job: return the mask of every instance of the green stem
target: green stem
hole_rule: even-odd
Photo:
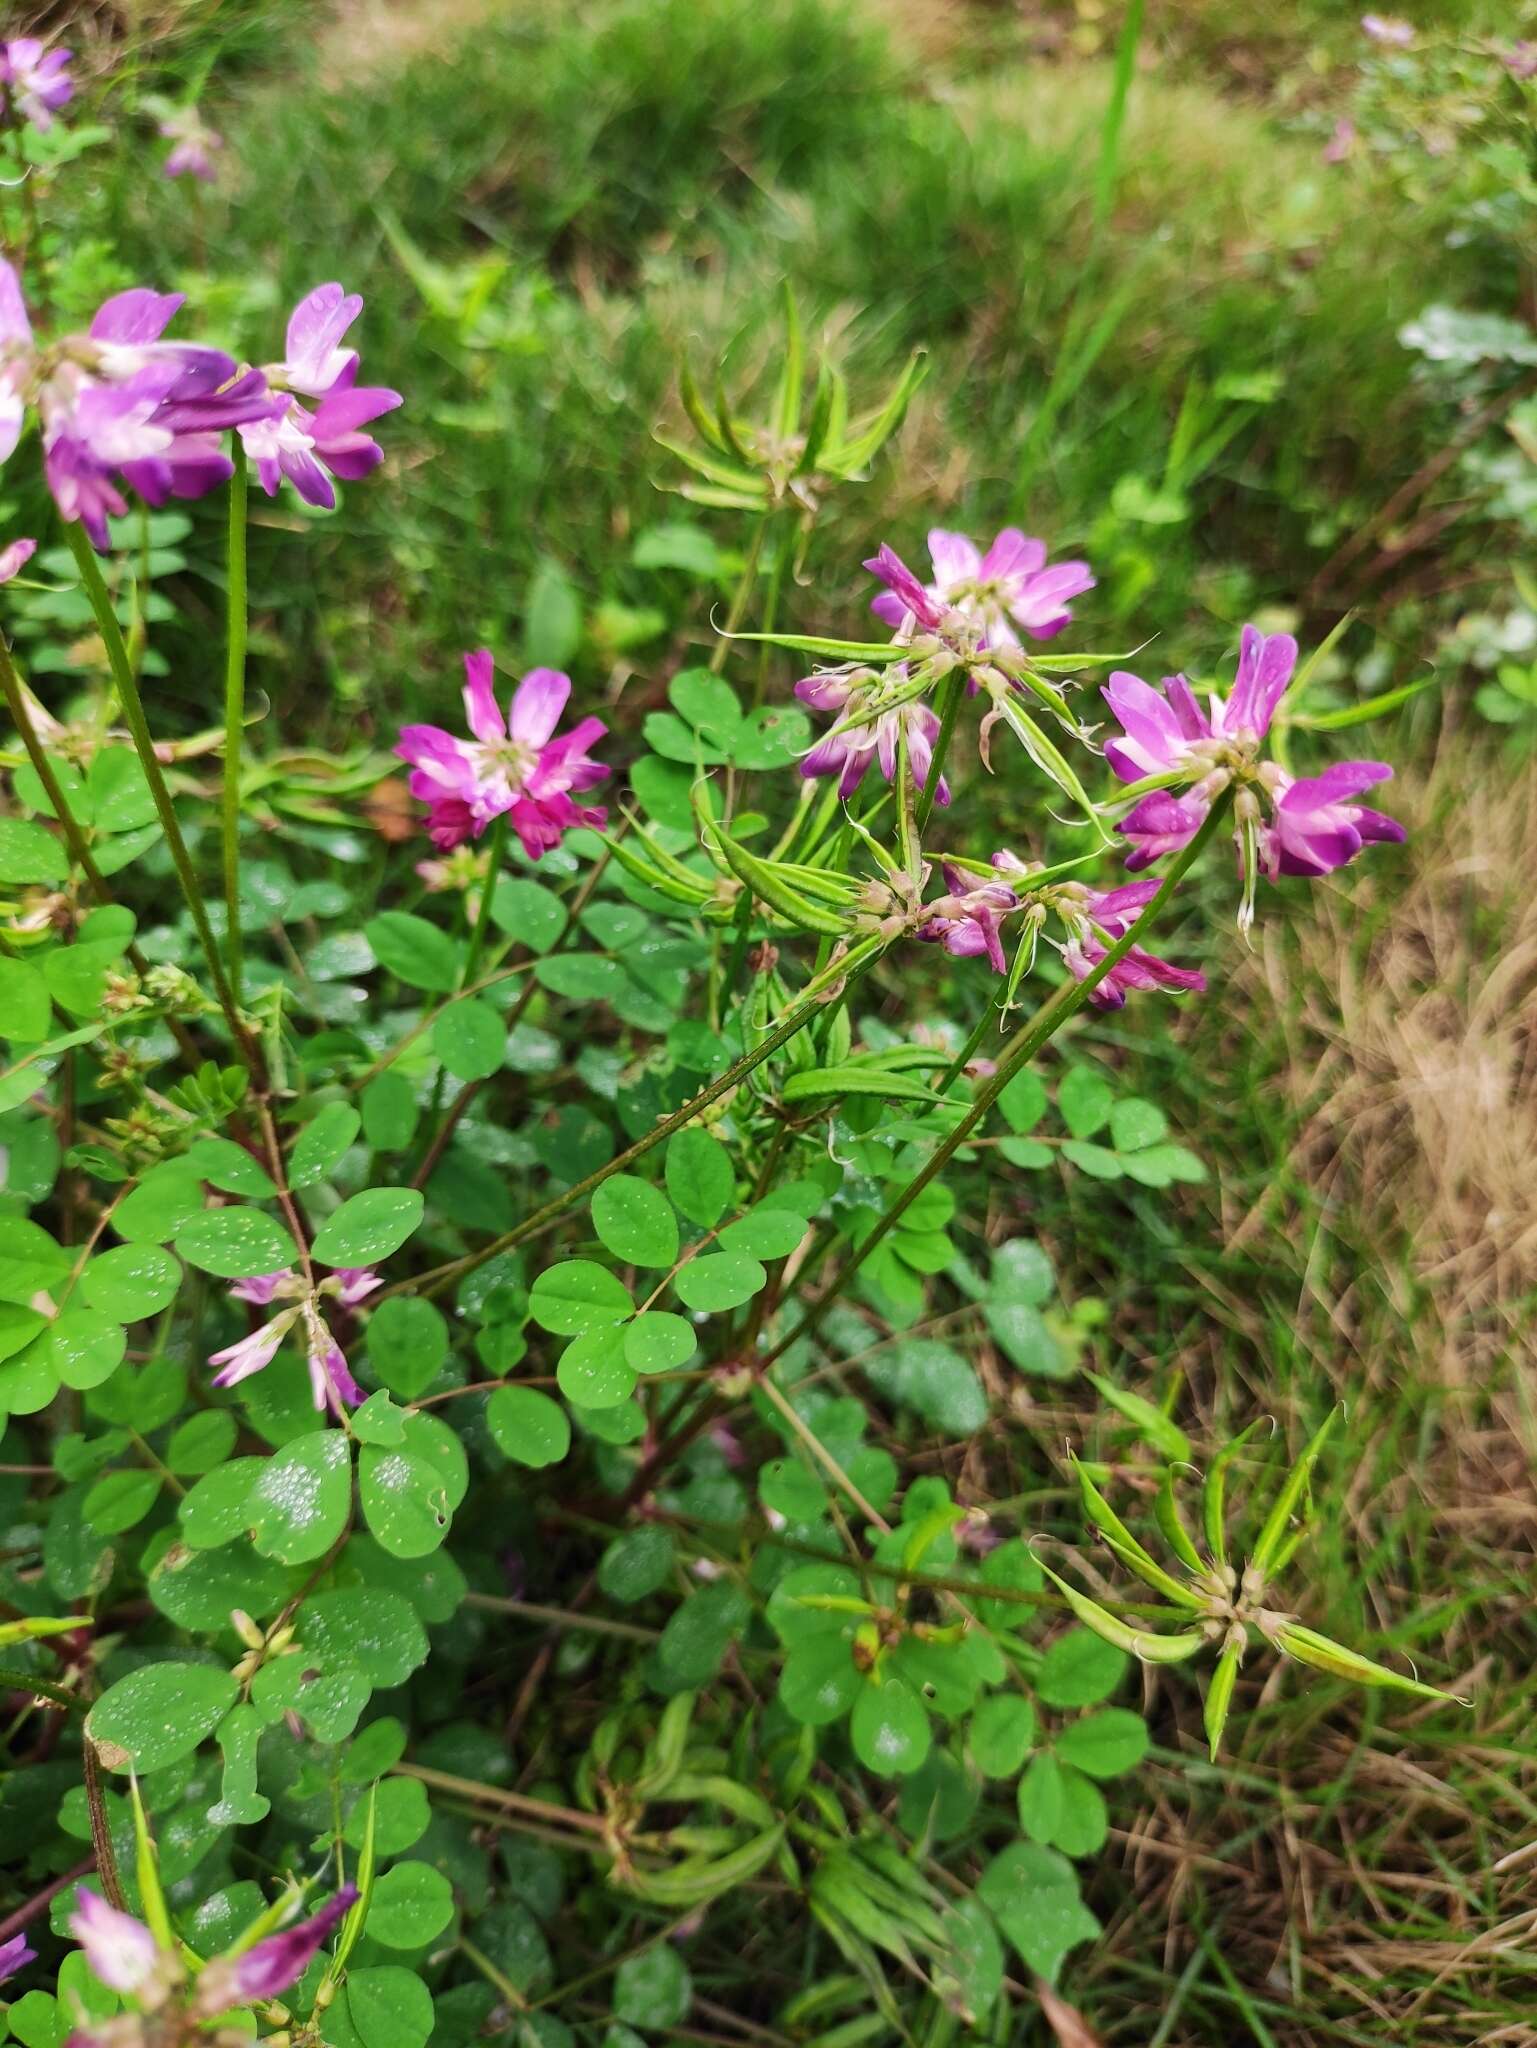
[[[977,1052],[988,1032],[1000,1015],[1000,1004],[996,994],[990,998],[982,1015],[965,1042],[936,1084],[936,1094],[943,1096],[964,1071]]]
[[[536,1234],[571,1206],[585,1199],[611,1175],[623,1171],[732,1090],[819,1013],[825,996],[815,981],[759,1046],[742,1056],[700,1092],[604,1166],[592,1173],[476,1252],[386,1289],[377,1299],[381,1301],[396,1293],[432,1294]],[[839,973],[851,984],[871,966],[880,948],[880,941],[868,938],[855,947],[839,965]]]
[[[726,660],[731,636],[736,632],[746,611],[756,576],[759,559],[773,513],[765,513],[758,521],[750,541],[741,576],[731,602],[726,621],[710,657],[709,666],[712,673],[720,674]]]
[[[490,926],[494,893],[504,858],[507,833],[507,813],[497,814],[492,824],[488,841],[488,864],[487,873],[459,982],[460,991],[474,980]]]
[[[61,827],[73,861],[81,868],[99,902],[110,905],[113,899],[91,853],[54,770],[37,737],[27,706],[23,688],[4,638],[0,634],[0,691],[33,768]]]
[[[105,645],[121,704],[208,967],[219,1004],[235,1043],[258,1078],[265,1072],[260,1051],[239,1013],[223,961],[220,957],[202,896],[152,737],[122,632],[90,541],[78,521],[65,521],[65,532]]]
[[[926,828],[934,807],[965,692],[966,678],[964,670],[958,668],[948,680],[940,727],[933,752],[930,768],[917,802],[915,817],[916,827],[920,836]]]
[[[233,473],[229,487],[223,777],[221,800],[222,857],[232,989],[235,1000],[240,1001],[243,978],[243,949],[239,899],[239,835],[248,625],[247,530],[248,506],[248,473],[243,445],[238,434],[232,436]]]
[[[796,545],[793,525],[787,522],[777,537],[772,559],[759,630],[769,632],[774,629],[786,565]],[[772,650],[766,641],[760,645],[755,672],[752,708],[757,709],[763,702]]]
[[[72,859],[84,874],[99,904],[110,907],[116,900],[99,869],[52,766],[38,738],[27,704],[25,691],[4,639],[0,634],[0,690],[27,755],[62,830]],[[166,1020],[179,1049],[191,1069],[199,1063],[199,1050],[181,1020],[173,1018]],[[136,942],[130,942],[125,953],[136,974],[147,975],[151,965]]]
[[[1180,880],[1200,855],[1231,807],[1231,791],[1225,791],[1214,803],[1202,825],[1168,869],[1147,909],[1109,948],[1084,979],[1064,982],[1008,1043],[993,1075],[978,1092],[971,1108],[886,1210],[822,1296],[797,1325],[754,1365],[762,1373],[796,1342],[814,1333],[855,1274],[919,1196],[981,1124],[1016,1073],[1032,1060],[1154,923]]]

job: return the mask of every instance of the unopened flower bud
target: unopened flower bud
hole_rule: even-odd
[[[249,1650],[262,1650],[266,1640],[264,1633],[247,1611],[236,1607],[230,1613],[231,1626]]]

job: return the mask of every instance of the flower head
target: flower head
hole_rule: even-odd
[[[19,1933],[0,1944],[0,1982],[4,1982],[36,1958],[36,1952],[30,1945],[24,1933]]]
[[[1529,40],[1518,40],[1509,47],[1503,59],[1506,68],[1517,80],[1526,80],[1537,77],[1537,42]]]
[[[1076,979],[1084,982],[1105,957],[1112,944],[1132,929],[1146,904],[1156,895],[1159,885],[1151,881],[1126,885],[1107,891],[1078,891],[1081,909],[1077,917],[1063,906],[1070,933],[1061,949],[1063,960]],[[1133,944],[1089,992],[1089,1001],[1099,1008],[1121,1008],[1132,991],[1203,992],[1208,984],[1202,972],[1179,967]]]
[[[73,97],[74,84],[67,74],[73,56],[66,48],[48,48],[39,38],[21,37],[0,44],[0,88],[24,118],[41,131],[51,128],[53,114]]]
[[[1296,666],[1297,644],[1289,634],[1265,635],[1245,625],[1234,685],[1226,700],[1213,693],[1204,712],[1184,676],[1165,677],[1159,689],[1124,671],[1113,672],[1103,693],[1122,730],[1105,745],[1105,759],[1125,782],[1158,781],[1121,820],[1118,828],[1132,844],[1127,864],[1134,872],[1187,845],[1223,789],[1236,788],[1235,811],[1245,869],[1244,924],[1252,913],[1253,880],[1260,868],[1273,880],[1282,874],[1322,875],[1348,863],[1370,841],[1402,841],[1405,832],[1396,822],[1354,800],[1393,773],[1387,764],[1372,762],[1342,762],[1319,777],[1297,781],[1276,762],[1260,759],[1260,748]]]
[[[201,182],[212,182],[215,176],[214,156],[224,147],[224,137],[203,121],[195,106],[171,109],[158,124],[159,134],[173,144],[161,167],[166,177],[190,176]]]
[[[296,1326],[302,1328],[314,1405],[320,1411],[358,1405],[364,1397],[320,1310],[320,1298],[329,1296],[348,1309],[359,1305],[383,1283],[372,1269],[340,1268],[325,1276],[311,1291],[302,1274],[290,1268],[233,1282],[230,1298],[264,1308],[278,1301],[287,1304],[260,1327],[207,1359],[209,1364],[220,1368],[213,1381],[216,1386],[229,1387],[265,1369],[275,1358],[285,1339]]]
[[[1022,907],[1023,899],[1009,882],[978,878],[946,862],[943,867],[947,893],[928,904],[928,920],[918,928],[918,939],[941,944],[954,957],[986,956],[995,972],[1002,974],[1008,969],[1000,935],[1003,917]]]
[[[8,582],[14,578],[36,552],[37,542],[30,538],[19,538],[0,549],[0,584]]]
[[[1321,153],[1323,162],[1334,164],[1345,161],[1351,154],[1355,146],[1357,132],[1354,122],[1347,117],[1342,117],[1337,121],[1329,139]]]
[[[274,387],[321,399],[336,389],[350,388],[355,382],[360,360],[356,350],[341,347],[342,339],[364,309],[361,294],[347,294],[339,283],[332,282],[315,287],[293,310],[286,329],[284,361],[267,367],[267,379]]]
[[[383,449],[364,429],[374,420],[402,404],[401,394],[386,387],[357,387],[358,352],[340,343],[362,309],[363,299],[333,282],[317,287],[296,305],[287,325],[284,361],[267,366],[262,375],[276,396],[263,415],[240,427],[242,440],[264,491],[274,497],[286,478],[306,502],[330,510],[336,501],[332,478],[357,482],[383,461]],[[313,408],[305,407],[293,393],[317,400]]]
[[[213,1384],[219,1387],[230,1387],[262,1371],[273,1361],[297,1315],[297,1310],[291,1308],[234,1343],[209,1356],[208,1363],[221,1369],[215,1373]]]
[[[967,536],[936,527],[927,537],[934,580],[925,588],[892,550],[885,546],[864,566],[889,586],[871,604],[876,615],[898,629],[908,616],[927,626],[938,625],[946,612],[956,612],[981,628],[986,647],[1018,650],[1022,632],[1037,640],[1051,638],[1071,621],[1070,601],[1095,586],[1088,563],[1076,559],[1048,567],[1046,543],[1015,528],[1002,529],[984,554]]]
[[[63,518],[81,521],[99,551],[108,545],[107,519],[127,511],[124,486],[157,506],[171,496],[198,497],[227,479],[233,469],[217,438],[222,431],[268,412],[273,402],[258,371],[238,374],[232,357],[217,348],[163,339],[165,328],[183,303],[182,296],[137,287],[115,295],[102,305],[86,331],[44,345],[35,338],[15,271],[0,259],[0,463],[14,451],[29,405],[37,413],[48,483]]]
[[[558,845],[565,831],[577,825],[601,825],[607,816],[603,806],[581,806],[573,798],[601,781],[610,771],[587,751],[608,730],[602,721],[588,717],[560,736],[555,731],[570,695],[570,678],[545,667],[532,670],[519,683],[504,718],[493,691],[493,659],[488,649],[465,655],[464,709],[471,737],[466,740],[435,726],[414,725],[403,728],[395,752],[411,764],[410,793],[429,806],[428,831],[435,845],[446,852],[483,833],[496,817],[506,815],[531,860]]]
[[[905,683],[905,668],[899,667],[883,681],[870,668],[826,671],[796,683],[795,696],[818,709],[839,713],[834,729],[802,756],[799,772],[808,779],[831,775],[839,777],[839,795],[850,797],[873,762],[889,783],[897,777],[901,737],[905,732],[914,781],[920,789],[927,784],[941,721],[931,709],[913,697],[881,709],[882,698]],[[949,784],[941,777],[935,799],[941,806],[950,803]]]
[[[190,1985],[178,1950],[161,1947],[150,1927],[130,1914],[112,1908],[96,1894],[82,1888],[70,1926],[93,1973],[110,1989],[133,2001],[138,2013],[157,2013],[175,1998],[180,2009],[173,2017],[186,2022],[187,2038],[194,2038],[198,2024],[244,2006],[278,1997],[301,1977],[318,1950],[359,1895],[357,1888],[347,1883],[311,1918],[239,1950],[212,1958]],[[126,2048],[145,2037],[134,2014],[92,2025],[73,2038],[94,2048]]]
[[[94,1892],[81,1887],[76,1908],[69,1922],[70,1932],[80,1944],[93,1974],[109,1989],[134,1998],[143,2010],[154,2010],[165,2002],[184,1976],[178,1955],[161,1949],[149,1927],[135,1917],[113,1907]]]
[[[1360,27],[1369,40],[1386,47],[1407,48],[1415,42],[1415,31],[1412,25],[1400,19],[1369,13],[1361,17]]]

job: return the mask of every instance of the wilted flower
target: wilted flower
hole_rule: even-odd
[[[603,722],[590,716],[559,737],[554,733],[572,690],[568,676],[547,668],[532,669],[516,687],[505,721],[492,687],[493,659],[488,649],[465,655],[464,708],[472,739],[465,740],[432,725],[411,725],[402,730],[395,752],[412,765],[409,790],[429,807],[428,830],[434,844],[446,852],[483,833],[496,817],[506,815],[531,860],[558,845],[565,831],[579,825],[601,825],[607,816],[604,806],[582,806],[572,799],[606,777],[609,769],[589,756],[588,748],[608,730]]]
[[[889,586],[873,600],[871,611],[897,629],[910,614],[926,625],[938,625],[946,611],[958,612],[981,627],[987,647],[1019,648],[1021,630],[1037,640],[1051,638],[1072,620],[1068,602],[1095,586],[1087,562],[1072,560],[1048,568],[1046,543],[1013,527],[1001,530],[984,555],[966,535],[935,528],[927,535],[934,581],[924,588],[888,546],[864,565]]]
[[[369,474],[383,460],[383,449],[363,429],[376,418],[402,404],[401,394],[386,387],[358,387],[355,382],[360,362],[356,350],[341,347],[342,338],[362,310],[363,299],[332,282],[317,287],[296,305],[287,326],[284,361],[265,367],[264,378],[277,396],[264,415],[241,426],[241,437],[264,491],[272,497],[286,477],[306,502],[329,510],[337,502],[330,477],[353,482]],[[295,392],[318,400],[313,410],[299,404]]]
[[[233,1386],[267,1368],[296,1324],[302,1326],[313,1397],[316,1410],[356,1405],[364,1398],[342,1352],[319,1311],[319,1296],[330,1296],[348,1308],[359,1305],[383,1283],[372,1269],[344,1268],[334,1270],[311,1291],[301,1274],[291,1268],[234,1281],[229,1290],[232,1299],[264,1307],[277,1302],[290,1303],[257,1329],[209,1357],[208,1363],[219,1368],[212,1383],[221,1387]]]
[[[69,50],[56,47],[50,49],[37,37],[19,37],[0,44],[0,86],[9,105],[41,131],[52,127],[52,114],[73,98],[74,86],[66,71],[73,58]]]
[[[1369,13],[1361,18],[1360,25],[1363,32],[1371,40],[1383,46],[1402,48],[1410,47],[1415,39],[1415,31],[1412,25],[1400,19]]]
[[[903,668],[883,679],[872,669],[822,671],[795,684],[795,696],[817,709],[839,713],[836,727],[802,757],[799,770],[806,779],[836,774],[841,797],[851,796],[873,761],[889,783],[896,778],[901,737],[904,727],[915,785],[925,787],[931,769],[934,743],[940,731],[940,720],[934,712],[913,697],[884,710],[878,708],[882,694],[906,681]],[[950,803],[949,784],[941,777],[935,799],[941,806]]]
[[[203,121],[195,106],[171,109],[158,123],[159,134],[173,144],[161,167],[166,177],[190,176],[202,182],[212,182],[215,176],[214,155],[224,147],[224,137]]]
[[[6,583],[15,577],[35,553],[37,544],[32,538],[19,538],[0,549],[0,584]]]
[[[29,1962],[36,1959],[36,1951],[30,1946],[24,1933],[19,1933],[0,1944],[0,1983],[13,1976]]]
[[[1360,761],[1340,763],[1315,779],[1296,780],[1275,762],[1259,759],[1259,750],[1296,665],[1297,644],[1289,634],[1264,636],[1251,624],[1244,627],[1235,684],[1226,701],[1212,693],[1204,714],[1186,678],[1167,676],[1158,690],[1126,671],[1113,672],[1103,694],[1123,731],[1104,748],[1106,760],[1121,779],[1134,784],[1154,779],[1165,784],[1142,796],[1118,827],[1133,844],[1127,865],[1135,871],[1189,844],[1221,790],[1236,786],[1235,812],[1245,870],[1244,924],[1251,917],[1254,873],[1320,876],[1348,863],[1370,841],[1401,841],[1406,834],[1400,824],[1354,799],[1393,774],[1388,764]]]
[[[87,332],[40,345],[33,335],[16,272],[0,258],[0,463],[9,457],[18,442],[28,405],[37,410],[49,486],[63,518],[81,521],[98,551],[108,546],[107,518],[127,511],[121,483],[155,506],[172,496],[198,497],[227,479],[233,467],[218,442],[218,433],[271,407],[260,372],[237,374],[234,360],[222,350],[160,338],[184,297],[137,287],[113,296],[100,307]]]

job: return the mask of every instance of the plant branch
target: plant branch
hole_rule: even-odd
[[[231,436],[234,469],[229,486],[227,565],[227,605],[223,772],[221,815],[223,876],[232,987],[236,1002],[241,998],[243,976],[243,949],[239,897],[239,835],[248,624],[247,532],[248,480],[244,446],[238,433]]]
[[[594,1171],[476,1252],[389,1287],[377,1298],[381,1301],[397,1293],[435,1294],[491,1259],[534,1236],[614,1174],[625,1170],[730,1091],[795,1035],[820,1011],[826,995],[817,981],[809,989],[757,1048],[743,1055],[690,1100],[603,1167]],[[855,947],[841,964],[842,978],[850,984],[871,966],[881,942],[869,938]]]

